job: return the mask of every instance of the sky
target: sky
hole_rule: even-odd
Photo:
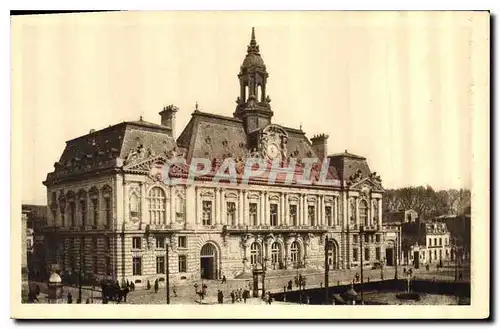
[[[436,189],[470,188],[472,153],[471,137],[474,106],[471,89],[474,85],[473,65],[482,58],[471,57],[475,34],[471,26],[472,14],[464,12],[371,12],[138,12],[71,14],[12,18],[12,112],[21,119],[11,135],[22,145],[22,203],[46,204],[46,190],[42,183],[62,153],[67,140],[124,121],[142,119],[160,124],[159,113],[164,105],[173,104],[178,107],[176,130],[178,136],[189,120],[197,102],[200,110],[230,116],[234,111],[239,90],[237,75],[254,27],[261,54],[269,72],[267,91],[272,100],[273,123],[303,129],[309,138],[318,133],[328,133],[328,152],[332,154],[345,151],[366,156],[371,170],[380,173],[385,189],[416,185],[430,185]]]

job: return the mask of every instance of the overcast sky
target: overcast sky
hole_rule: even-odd
[[[202,111],[231,116],[240,91],[237,76],[250,39],[251,27],[255,25],[257,42],[269,73],[267,91],[272,100],[274,123],[297,128],[301,125],[308,137],[318,133],[329,133],[328,150],[331,154],[345,151],[366,156],[371,169],[379,173],[386,188],[428,184],[437,189],[471,187],[471,141],[472,101],[470,90],[472,79],[471,47],[473,36],[468,13],[404,13],[325,12],[209,13],[129,12],[125,13],[83,14],[18,17],[12,18],[13,94],[13,110],[22,116],[22,125],[16,136],[22,135],[22,203],[46,203],[46,192],[42,182],[62,153],[66,140],[123,121],[140,119],[160,123],[159,112],[164,105],[173,104],[179,107],[176,129],[178,135],[183,130],[197,102]]]

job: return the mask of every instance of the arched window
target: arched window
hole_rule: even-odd
[[[359,211],[360,223],[364,223],[365,226],[368,226],[369,224],[368,211],[368,205],[366,201],[364,200],[360,200],[359,205]]]
[[[112,192],[111,188],[107,185],[103,187],[102,191],[102,195],[104,203],[105,221],[105,225],[107,228],[111,228],[112,216]]]
[[[274,242],[271,246],[271,261],[274,269],[275,269],[279,266],[282,261],[282,257],[281,246],[278,242]]]
[[[92,215],[92,225],[96,226],[97,224],[98,226],[99,216],[99,194],[97,188],[93,187],[90,191],[89,193],[91,202],[92,210],[91,217]]]
[[[177,195],[176,198],[176,215],[178,219],[184,219],[184,212],[185,204],[184,199],[181,195]]]
[[[255,265],[261,263],[261,248],[259,243],[255,242],[251,244],[250,251],[250,257],[251,265]]]
[[[87,194],[84,190],[80,190],[78,193],[78,205],[81,218],[81,223],[79,224],[83,225],[81,226],[88,225],[87,210]]]
[[[140,201],[139,198],[135,192],[132,192],[130,195],[129,207],[130,209],[130,217],[133,218],[137,218],[139,214],[139,205]]]
[[[291,262],[297,267],[299,266],[300,258],[300,249],[299,245],[297,241],[295,241],[291,244],[290,248],[290,252]]]
[[[68,212],[69,222],[71,227],[75,227],[76,225],[76,204],[75,195],[71,190],[67,195],[68,209],[69,207]]]
[[[149,202],[150,224],[166,224],[165,209],[166,211],[166,197],[164,191],[159,187],[154,187],[150,190],[148,200],[149,198]]]

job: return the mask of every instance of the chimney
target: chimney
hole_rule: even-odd
[[[327,141],[329,137],[327,134],[320,134],[312,137],[311,140],[312,144],[312,148],[318,157],[321,162],[327,157],[328,150],[327,149]]]
[[[164,107],[162,111],[160,112],[159,113],[161,117],[161,125],[166,127],[170,129],[171,133],[171,137],[176,138],[175,133],[175,123],[176,125],[175,118],[176,113],[179,109],[175,106],[173,105],[169,105]]]

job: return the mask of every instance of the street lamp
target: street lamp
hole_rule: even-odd
[[[165,272],[166,274],[166,303],[169,304],[170,304],[170,298],[169,279],[169,250],[170,244],[166,244],[166,259],[165,264],[166,268]]]
[[[325,249],[324,247],[325,255],[325,272],[324,276],[325,286],[325,305],[329,305],[329,266],[328,259],[329,245],[329,241],[328,236],[325,236]]]

